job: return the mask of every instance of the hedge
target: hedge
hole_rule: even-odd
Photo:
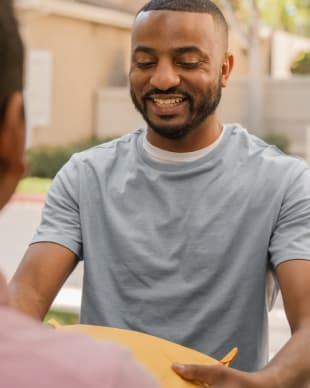
[[[70,158],[73,153],[79,152],[96,145],[109,141],[113,139],[112,137],[106,138],[99,138],[93,137],[83,142],[78,143],[67,146],[43,146],[33,147],[28,150],[26,154],[26,157],[28,165],[28,176],[32,176],[44,178],[53,178],[59,170]]]
[[[273,133],[267,133],[263,135],[262,138],[266,143],[277,146],[279,149],[285,153],[289,153],[290,147],[290,142],[287,136],[283,134]]]

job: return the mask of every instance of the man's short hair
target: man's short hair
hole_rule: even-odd
[[[15,17],[11,0],[1,0],[0,3],[0,124],[1,122],[6,108],[6,104],[10,96],[17,91],[22,91],[23,85],[23,46],[17,25],[17,22]]]
[[[161,10],[165,10],[185,12],[202,13],[206,13],[210,14],[213,18],[223,30],[224,34],[224,37],[227,41],[228,33],[228,25],[226,20],[223,14],[213,1],[207,0],[152,0],[147,3],[138,11],[137,16],[142,12]]]

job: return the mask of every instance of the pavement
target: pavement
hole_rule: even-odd
[[[1,248],[0,269],[9,280],[14,273],[40,221],[44,198],[42,195],[16,194],[0,214],[0,244]],[[83,263],[79,263],[74,271],[67,280],[54,301],[52,307],[58,310],[78,313],[80,309],[81,293],[83,273]],[[281,297],[279,296],[276,301],[274,308],[269,314],[270,358],[282,347],[291,334],[286,320]]]
[[[0,243],[2,254],[0,260],[0,268],[8,280],[12,277],[28,245],[31,240],[36,229],[40,221],[45,195],[29,194],[15,194],[7,206],[0,212]],[[83,263],[79,263],[75,270],[66,282],[54,301],[52,307],[58,309],[70,312],[74,312],[78,313],[80,309],[81,293],[83,273]]]

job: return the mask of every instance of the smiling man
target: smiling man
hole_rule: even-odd
[[[156,146],[162,147],[162,138],[174,140],[168,149],[179,151],[174,148],[182,146],[182,152],[191,151],[202,148],[210,144],[218,137],[221,130],[219,125],[214,125],[216,119],[214,114],[221,98],[221,89],[225,86],[233,64],[233,56],[227,52],[227,26],[225,20],[220,18],[220,13],[215,20],[212,15],[207,13],[201,14],[181,12],[172,12],[158,11],[156,12],[141,12],[136,19],[132,36],[132,65],[130,75],[131,95],[136,108],[142,115],[149,126],[148,140]],[[197,144],[194,148],[189,142],[189,138],[193,139],[197,138]],[[200,141],[203,134],[205,141]],[[206,122],[209,127],[206,132]],[[183,137],[186,141],[182,142]]]
[[[228,50],[228,26],[220,10],[210,0],[151,0],[137,13],[132,32],[132,59],[129,77],[132,100],[148,125],[121,138],[73,156],[55,178],[46,201],[42,222],[12,282],[15,307],[41,320],[58,290],[79,260],[83,260],[85,269],[81,321],[85,323],[132,329],[156,335],[201,351],[219,359],[233,347],[240,349],[234,368],[174,365],[175,372],[201,385],[216,388],[302,388],[310,379],[310,174],[307,165],[299,159],[288,156],[252,135],[238,124],[221,124],[216,113],[222,88],[226,87],[233,65],[233,56]],[[275,358],[268,363],[268,318],[267,277],[271,270],[280,286],[288,319],[293,336]]]

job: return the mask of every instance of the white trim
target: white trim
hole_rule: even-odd
[[[129,30],[131,29],[134,18],[132,14],[128,13],[92,5],[78,3],[73,1],[57,0],[16,0],[15,2],[16,8],[23,10],[33,10],[41,12],[43,14],[52,14],[85,20],[92,22]]]

